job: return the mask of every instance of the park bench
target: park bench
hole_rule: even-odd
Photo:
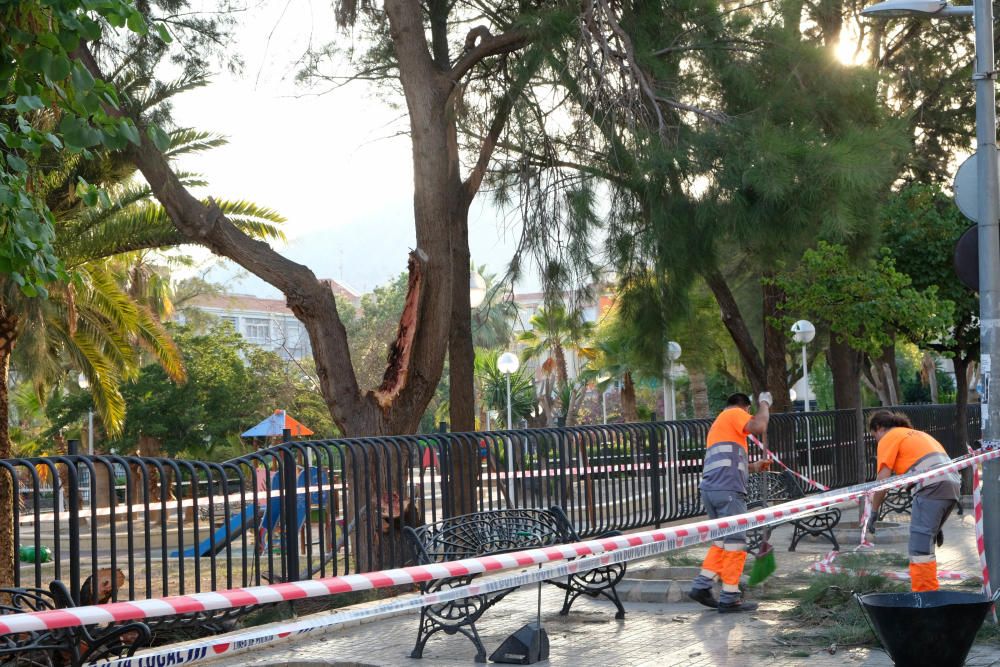
[[[775,472],[767,472],[751,473],[748,478],[747,509],[765,507],[775,501],[782,502],[799,499],[805,495],[796,478],[787,471]],[[839,550],[839,544],[833,530],[839,523],[841,516],[841,510],[834,507],[823,512],[796,519],[789,520],[794,528],[789,550],[794,552],[800,540],[806,536],[823,537],[831,542],[835,550]],[[765,530],[769,536],[770,530],[766,528],[747,531],[749,552],[756,554],[765,538]]]
[[[478,512],[454,517],[417,528],[405,527],[404,532],[418,564],[422,565],[479,557],[576,542],[581,539],[561,507],[555,506],[549,509],[509,509]],[[517,587],[422,607],[417,640],[410,657],[420,658],[427,640],[440,630],[449,635],[459,633],[467,637],[477,647],[476,662],[486,662],[486,652],[475,625],[484,612],[513,591]],[[603,566],[548,582],[567,591],[560,615],[568,614],[573,603],[581,594],[594,598],[604,596],[617,606],[616,619],[624,619],[625,611],[614,587],[625,575],[624,563]],[[436,593],[469,584],[479,574],[472,574],[421,582],[420,587],[422,594]],[[599,538],[620,535],[620,530],[602,534]]]
[[[0,637],[0,665],[44,665],[50,667],[65,665],[76,667],[89,663],[131,657],[136,650],[150,644],[151,634],[149,627],[140,621],[119,625],[90,625],[10,634]],[[66,586],[61,581],[52,581],[48,591],[37,588],[0,588],[0,615],[60,609],[76,606]]]
[[[877,520],[882,521],[889,513],[907,514],[911,514],[912,500],[912,496],[908,488],[902,488],[889,491],[886,495],[879,509]]]

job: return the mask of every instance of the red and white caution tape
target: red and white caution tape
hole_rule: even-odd
[[[981,494],[983,477],[981,464],[978,463],[972,466],[973,478],[973,510],[975,526],[975,536],[978,555],[982,572],[983,592],[987,598],[992,598],[989,570],[986,558],[983,529],[983,517],[982,498]],[[991,610],[994,623],[998,622],[994,606]],[[972,448],[968,446],[969,454],[973,454]]]
[[[765,456],[777,463],[780,467],[789,472],[794,476],[815,488],[822,491],[829,491],[830,488],[820,483],[805,476],[788,466],[773,452],[766,447],[761,441],[751,434],[748,437],[751,442],[761,449]]]
[[[303,581],[163,598],[11,615],[0,618],[0,635],[21,632],[31,632],[75,626],[129,621],[278,602],[423,582],[443,578],[485,573],[607,553],[624,549],[650,545],[648,555],[721,538],[727,535],[808,515],[854,500],[875,489],[890,490],[940,476],[982,461],[1000,458],[1000,450],[993,450],[918,474],[904,475],[809,497],[739,515],[621,536],[442,563]]]
[[[813,564],[811,569],[817,572],[829,574],[838,574],[845,573],[855,575],[875,575],[898,581],[910,581],[910,575],[908,571],[884,571],[852,570],[834,563],[841,552],[831,551],[822,559]],[[938,570],[937,575],[940,580],[959,581],[969,579],[968,575],[960,572],[948,570]]]
[[[858,546],[855,550],[874,547],[874,543],[867,539],[868,525],[873,511],[872,494],[869,493],[864,496],[864,503],[860,521],[860,542]]]

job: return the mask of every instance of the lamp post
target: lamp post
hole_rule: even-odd
[[[791,330],[794,340],[802,345],[802,358],[804,393],[804,410],[807,414],[810,410],[810,392],[807,363],[807,345],[815,338],[816,330],[813,324],[806,320],[799,320],[792,325]],[[807,467],[810,479],[814,479],[811,452],[811,436],[809,419],[807,415],[805,420],[807,444]]]
[[[607,424],[606,396],[608,387],[606,385],[601,391],[602,422],[602,424]],[[598,385],[599,386],[608,382],[611,376],[607,373],[603,373],[596,378]]]
[[[981,369],[985,391],[981,396],[983,443],[996,442],[1000,437],[1000,392],[989,391],[989,380],[993,362],[1000,364],[998,329],[1000,318],[1000,237],[997,230],[1000,210],[996,140],[995,68],[992,1],[976,0],[972,6],[952,6],[943,0],[889,0],[865,8],[861,14],[872,17],[916,16],[925,18],[973,16],[976,60],[973,76],[976,86],[975,108],[976,116],[977,176]],[[994,591],[1000,584],[1000,512],[985,512],[984,517],[985,551]],[[1000,507],[1000,485],[996,481],[1000,472],[1000,464],[988,461],[985,465],[984,504],[992,508]]]
[[[93,422],[93,409],[88,407],[88,454],[92,456],[94,455],[94,446],[93,439],[94,435]],[[89,381],[84,373],[80,373],[78,377],[78,385],[85,391],[89,389],[90,385]]]
[[[664,372],[663,392],[664,410],[664,421],[676,420],[676,412],[675,395],[673,379],[673,363],[681,356],[682,348],[676,341],[668,341],[666,348],[667,363]],[[668,400],[668,394],[667,389],[669,383],[669,417],[667,412]]]
[[[506,426],[507,430],[512,429],[512,414],[511,399],[510,378],[511,374],[517,371],[519,367],[519,361],[517,356],[511,352],[505,352],[499,358],[497,362],[498,370],[504,374],[506,379],[507,419]],[[508,495],[508,503],[511,503],[514,496],[513,475],[514,471],[512,440],[508,435],[505,440],[508,475],[507,477]]]

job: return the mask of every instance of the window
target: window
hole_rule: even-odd
[[[238,326],[238,318],[234,316],[221,316],[220,319],[224,322],[228,322],[234,329],[238,331],[239,327]]]
[[[248,341],[259,344],[268,343],[270,336],[270,323],[269,319],[263,318],[245,318],[245,336]]]

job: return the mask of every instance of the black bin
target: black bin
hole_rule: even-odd
[[[855,595],[880,642],[896,665],[911,667],[961,667],[993,602],[981,593],[940,591]]]

